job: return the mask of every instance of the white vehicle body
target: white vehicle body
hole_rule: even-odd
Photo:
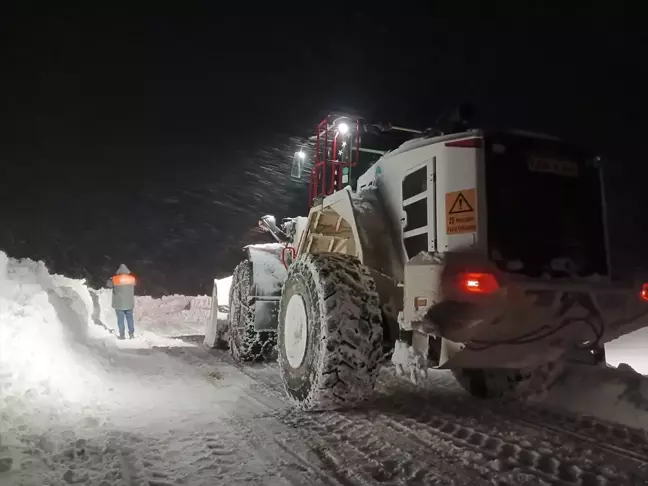
[[[279,330],[279,357],[287,391],[302,408],[329,407],[344,401],[342,392],[326,395],[327,360],[337,363],[350,353],[356,356],[357,372],[378,367],[374,347],[379,332],[385,351],[394,350],[392,361],[400,368],[450,367],[467,389],[477,380],[484,387],[492,386],[483,373],[476,379],[472,370],[492,370],[493,382],[518,383],[522,375],[568,358],[595,363],[604,361],[603,343],[648,325],[648,285],[641,282],[612,282],[611,276],[602,176],[598,159],[553,137],[525,132],[468,130],[434,137],[420,136],[379,157],[357,180],[355,192],[350,186],[350,170],[359,159],[360,140],[344,121],[326,119],[318,126],[315,162],[311,178],[313,203],[300,235],[277,247],[286,271],[278,312],[261,326],[254,315],[255,330]],[[365,328],[363,340],[342,352],[335,347],[348,342],[357,326]],[[340,302],[327,304],[327,295],[312,296],[313,289],[330,292],[338,285],[345,297],[329,294]],[[249,252],[255,278],[264,279],[261,260]],[[310,332],[322,338],[315,343],[303,344]],[[369,373],[357,387],[370,386],[374,377]],[[345,395],[357,401],[362,393],[349,389]],[[294,348],[299,342],[301,365],[297,367]],[[357,324],[338,313],[346,307]],[[332,320],[341,334],[329,335]],[[290,262],[284,258],[286,247],[292,248]],[[378,296],[379,310],[373,305],[374,293]],[[344,272],[354,281],[347,287]],[[303,315],[295,315],[295,309],[303,309]],[[364,308],[355,307],[362,300]]]
[[[358,178],[356,195],[348,187],[325,198],[310,210],[308,235],[302,240],[298,253],[329,251],[350,254],[402,285],[404,292],[399,321],[401,330],[412,332],[412,347],[427,358],[429,348],[428,335],[442,338],[436,365],[449,368],[524,368],[555,360],[583,343],[596,341],[600,344],[648,325],[648,305],[638,297],[641,285],[635,282],[613,285],[608,275],[591,275],[586,277],[532,278],[496,268],[489,253],[489,227],[484,132],[473,131],[410,141],[379,159],[370,169]],[[496,275],[501,287],[493,296],[459,295],[449,282],[460,269]],[[544,163],[555,166],[529,168],[550,177],[561,177],[560,171],[569,171],[570,161],[545,159]],[[451,319],[445,309],[435,313],[447,301],[460,302],[470,314],[452,318],[457,322],[445,326],[443,321]],[[381,239],[383,246],[393,246],[400,262],[376,262],[376,241]],[[386,238],[385,228],[376,229],[361,220],[368,211],[374,219],[389,221],[394,237]],[[369,192],[376,192],[385,214],[377,207],[366,207]],[[511,132],[515,136],[560,142],[555,138],[528,133]],[[561,299],[576,299],[566,313],[561,313]],[[528,334],[545,336],[523,344],[519,338]],[[403,194],[412,177],[418,177],[411,194]],[[458,201],[466,207],[453,216],[451,206]],[[564,258],[555,258],[551,265],[565,265]],[[475,340],[481,344],[473,348],[465,343]],[[519,262],[503,262],[513,270]],[[604,266],[609,269],[609,259],[606,252]],[[415,206],[422,209],[417,213],[409,209]],[[520,163],[538,164],[530,159]]]
[[[307,224],[307,217],[288,218],[282,225],[289,235],[289,241],[284,244],[275,243],[248,245],[244,247],[248,259],[252,265],[252,272],[251,279],[253,284],[248,297],[250,306],[254,306],[254,330],[259,331],[276,331],[276,314],[282,285],[286,277],[287,262],[282,261],[282,256],[290,257],[289,253],[284,251],[287,245],[297,245]],[[206,332],[204,344],[211,348],[218,347],[225,348],[229,346],[229,327],[228,323],[231,287],[233,275],[222,279],[214,279],[210,322]]]

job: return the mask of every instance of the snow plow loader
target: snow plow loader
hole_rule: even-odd
[[[292,177],[300,178],[307,160],[311,160],[308,217],[291,219],[278,226],[270,215],[259,223],[277,239],[275,244],[246,246],[247,257],[235,270],[230,291],[228,320],[230,353],[238,360],[272,359],[277,355],[286,392],[300,409],[318,410],[352,406],[370,396],[380,366],[390,361],[414,381],[430,368],[450,369],[465,390],[478,397],[519,396],[546,387],[555,379],[567,359],[605,365],[604,343],[648,325],[648,283],[613,280],[610,264],[600,159],[555,137],[522,131],[467,129],[463,119],[444,130],[417,131],[346,116],[328,116],[318,125],[309,150],[295,153]]]

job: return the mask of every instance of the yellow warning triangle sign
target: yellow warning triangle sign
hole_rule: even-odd
[[[470,212],[475,211],[461,191],[457,196],[448,213],[449,214],[458,214]]]

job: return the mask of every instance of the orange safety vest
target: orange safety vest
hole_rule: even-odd
[[[114,286],[136,285],[136,279],[133,275],[129,274],[120,274],[112,277],[112,281]]]

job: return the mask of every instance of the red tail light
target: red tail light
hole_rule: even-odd
[[[459,273],[458,278],[459,288],[465,292],[475,294],[491,294],[495,292],[499,289],[499,284],[495,276],[489,273]],[[648,287],[647,289],[646,288],[648,294]]]
[[[648,283],[644,283],[642,286],[641,292],[640,293],[641,299],[648,302]]]
[[[482,148],[482,139],[478,138],[473,138],[471,139],[467,139],[455,141],[447,142],[446,141],[445,146],[449,147],[472,148]]]

